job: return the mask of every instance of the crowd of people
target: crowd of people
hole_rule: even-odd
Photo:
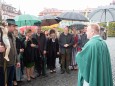
[[[83,29],[78,30],[74,27],[73,26],[70,34],[69,29],[69,28],[70,27],[66,26],[63,28],[63,32],[61,33],[58,32],[57,29],[52,29],[49,31],[42,31],[40,25],[38,25],[36,29],[37,31],[33,33],[31,29],[28,28],[27,30],[23,31],[18,31],[18,29],[16,29],[17,25],[16,25],[14,20],[12,19],[8,19],[6,20],[8,24],[3,28],[3,31],[0,26],[0,86],[5,86],[6,83],[8,85],[6,86],[10,86],[17,85],[17,82],[22,80],[24,74],[26,74],[27,78],[28,83],[29,81],[30,83],[31,79],[35,79],[36,77],[43,76],[47,77],[48,76],[46,71],[49,69],[51,74],[56,73],[56,58],[59,58],[60,68],[61,71],[60,74],[64,74],[66,71],[69,75],[71,73],[70,70],[77,70],[80,64],[79,59],[78,59],[76,63],[76,55],[78,52],[82,52],[82,48],[88,41],[86,33],[87,29],[86,27],[82,28]],[[7,28],[8,30],[8,38],[6,38],[10,41],[5,41],[9,43],[4,43],[3,32],[4,28]],[[4,60],[5,48],[6,50],[10,42],[10,51],[7,53],[8,57],[9,60]],[[37,72],[37,76],[34,75],[35,70]],[[83,70],[82,67],[81,65],[79,69]],[[78,54],[77,57],[80,57]],[[78,67],[77,65],[78,62]],[[81,86],[83,85],[78,85]]]
[[[7,83],[8,86],[12,86],[13,85],[12,81],[14,81],[14,85],[17,85],[17,81],[21,81],[23,75],[26,74],[27,78],[28,83],[29,82],[36,77],[34,74],[35,70],[37,71],[37,75],[38,77],[42,75],[43,76],[47,76],[46,69],[50,69],[50,73],[56,73],[56,58],[59,58],[60,67],[61,73],[62,74],[66,72],[69,74],[70,74],[70,65],[72,70],[77,70],[77,65],[75,61],[75,56],[77,52],[81,50],[81,49],[84,45],[86,43],[87,39],[85,32],[85,29],[83,29],[79,31],[76,30],[76,28],[72,28],[72,33],[69,33],[69,29],[68,26],[65,26],[64,28],[64,32],[60,33],[55,29],[51,29],[50,31],[45,31],[43,32],[40,25],[38,25],[36,29],[38,31],[33,33],[31,29],[28,28],[27,30],[19,31],[16,27],[18,26],[14,23],[16,22],[12,19],[8,19],[7,21],[8,25],[7,25],[3,28],[8,28],[8,43],[10,43],[10,50],[8,54],[9,54],[8,56],[9,60],[4,60],[2,57],[4,57],[3,53],[5,52],[5,46],[7,49],[7,47],[4,42],[3,39],[2,35],[4,34],[2,28],[0,32],[1,33],[0,38],[1,38],[0,41],[1,45],[0,46],[1,47],[0,54],[1,55],[0,58],[0,78],[2,81],[2,83],[1,82],[0,86],[5,86],[3,85],[5,81],[3,81],[4,80],[4,76],[7,75]],[[4,62],[6,61],[6,64],[7,74],[4,71]],[[17,62],[17,66],[16,64]]]

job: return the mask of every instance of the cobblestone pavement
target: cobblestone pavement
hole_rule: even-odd
[[[60,74],[60,68],[58,62],[57,60],[57,70],[56,71],[58,72],[54,74],[50,74],[48,70],[48,74],[47,72],[48,76],[49,77],[40,77],[35,79],[30,82],[27,82],[25,78],[24,82],[20,83],[20,85],[18,86],[77,86],[77,71],[71,71],[71,74],[66,74],[68,73],[62,74]],[[115,86],[115,38],[108,38],[106,41],[108,45],[110,52],[111,56],[112,68],[113,76],[114,86]]]
[[[109,38],[106,40],[107,45],[108,45],[111,57],[112,68],[113,80],[114,85],[112,86],[115,86],[115,38],[114,37],[112,38],[113,37]]]

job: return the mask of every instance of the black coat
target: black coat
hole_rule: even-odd
[[[32,41],[30,40],[26,41],[25,40],[25,44],[24,57],[24,64],[26,64],[36,61],[34,59],[35,55],[35,51],[33,47],[31,47]]]
[[[56,37],[55,42],[52,42],[52,39],[48,39],[47,42],[47,54],[49,58],[56,58],[57,56],[57,52],[59,52],[59,48],[58,39]]]
[[[20,52],[21,47],[22,48],[20,39],[17,37],[16,38],[16,46],[17,54],[21,53]]]
[[[88,39],[87,38],[87,34],[85,33],[84,32],[81,36],[81,45],[82,47],[87,43]]]
[[[0,53],[0,68],[2,66],[3,67],[4,62],[3,53]],[[3,33],[0,27],[0,41],[2,45],[3,43],[2,37]]]
[[[38,47],[41,53],[42,51],[42,54],[45,49],[46,51],[46,40],[47,42],[45,35],[46,34],[40,33],[40,36],[36,35],[38,34],[33,34],[32,38],[36,39],[37,41],[37,46],[39,42],[39,46]]]
[[[24,42],[26,38],[24,35],[19,34],[19,38],[21,43],[21,48],[25,49],[24,48]]]
[[[33,49],[34,51],[34,57],[35,61],[37,60],[41,60],[38,58],[40,57],[40,53],[38,43],[38,41],[36,37],[37,37],[34,33],[32,36],[32,43],[36,45],[37,46]]]

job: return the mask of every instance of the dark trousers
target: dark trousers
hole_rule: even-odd
[[[13,86],[13,82],[12,82],[14,77],[15,67],[13,66],[9,66],[11,67],[7,67],[7,86]]]
[[[42,75],[45,76],[46,74],[46,65],[47,61],[46,57],[42,56],[42,65],[41,69],[42,71]]]
[[[41,58],[39,57],[37,58],[35,58],[35,68],[40,76],[41,74]]]
[[[56,65],[56,54],[55,56],[54,51],[49,59],[51,60],[49,60],[50,62],[49,61],[50,65],[50,70],[52,70],[56,68],[55,63]]]
[[[4,76],[5,78],[4,73],[4,68],[2,67],[0,67],[0,86],[5,86],[5,81]]]
[[[66,54],[61,54],[62,59],[61,57],[61,59],[62,71],[66,71],[65,70],[68,72],[69,71],[70,59],[70,54],[67,52],[64,53]]]
[[[35,68],[37,71],[40,76],[42,73],[42,75],[46,75],[46,63],[44,59],[43,60],[43,55],[42,57],[38,57],[35,61]]]
[[[22,57],[20,60],[21,68],[21,72],[23,76],[24,74],[24,61]]]
[[[51,68],[50,67],[50,59],[48,55],[46,56],[47,58],[47,69]]]
[[[50,70],[52,70],[56,68],[55,63],[56,65],[56,59],[57,58],[53,57],[51,58],[50,59]]]
[[[16,78],[16,68],[15,66],[14,73],[13,81],[17,81]]]

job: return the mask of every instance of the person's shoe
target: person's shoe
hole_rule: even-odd
[[[75,68],[74,67],[74,71],[77,71],[79,69]]]
[[[64,74],[65,72],[66,71],[61,71],[61,74]]]
[[[74,69],[75,71],[78,70],[77,66],[74,66]]]
[[[18,86],[17,81],[14,81],[13,85],[14,83],[14,86]]]
[[[51,75],[53,72],[53,70],[50,70]]]
[[[27,80],[27,82],[31,82],[31,80]]]
[[[27,82],[31,82],[31,79],[28,79]]]
[[[71,68],[72,72],[74,69],[75,68]]]
[[[56,73],[56,70],[53,70],[54,73]]]
[[[34,76],[30,76],[31,79],[35,79],[35,77]]]
[[[37,74],[36,77],[40,77],[41,75],[42,74]]]

